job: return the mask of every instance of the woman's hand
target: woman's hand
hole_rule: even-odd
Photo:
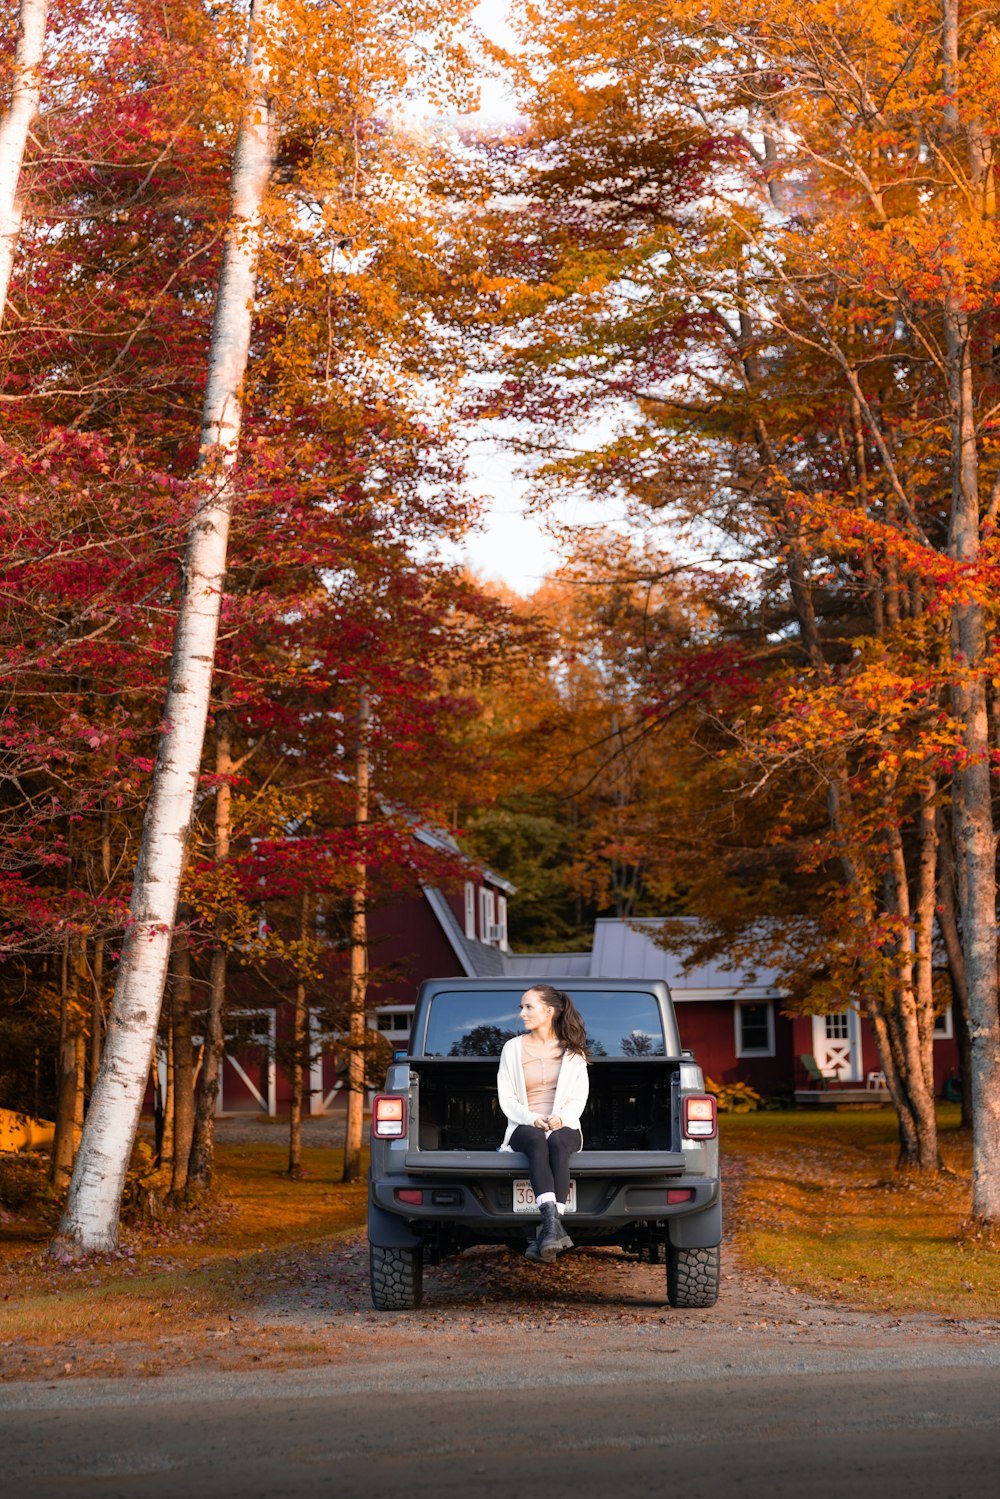
[[[545,1122],[547,1127],[550,1131],[554,1131],[560,1129],[563,1123],[559,1116],[551,1115]]]
[[[533,1121],[533,1127],[544,1130],[549,1127],[547,1120],[540,1116],[536,1116]]]

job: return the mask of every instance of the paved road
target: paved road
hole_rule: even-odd
[[[900,1350],[880,1369],[822,1371],[808,1358],[794,1372],[772,1373],[749,1349],[727,1370],[665,1362],[661,1376],[637,1375],[543,1366],[536,1346],[521,1377],[512,1366],[483,1366],[471,1382],[466,1369],[459,1385],[433,1367],[326,1368],[272,1377],[260,1373],[166,1379],[136,1384],[98,1380],[6,1386],[0,1392],[0,1446],[4,1494],[29,1499],[98,1495],[103,1499],[289,1499],[382,1494],[487,1499],[580,1499],[581,1495],[681,1494],[687,1499],[877,1495],[881,1499],[980,1499],[1000,1493],[1000,1365],[995,1348],[971,1344],[950,1364],[910,1368]]]

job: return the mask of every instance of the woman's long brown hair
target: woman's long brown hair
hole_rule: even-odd
[[[589,1058],[588,1040],[583,1019],[569,995],[549,984],[539,984],[526,991],[536,995],[554,1012],[553,1028],[557,1037],[566,1050]]]

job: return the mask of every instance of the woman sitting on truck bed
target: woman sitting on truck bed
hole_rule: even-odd
[[[531,1184],[543,1220],[537,1235],[526,1251],[528,1257],[551,1264],[560,1252],[573,1246],[561,1223],[570,1189],[569,1155],[582,1148],[580,1118],[589,1096],[586,1025],[569,996],[549,985],[537,985],[523,994],[519,1013],[526,1032],[507,1041],[501,1052],[497,1083],[499,1103],[509,1122],[501,1149],[523,1152],[528,1158]]]

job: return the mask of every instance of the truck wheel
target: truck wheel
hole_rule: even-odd
[[[718,1299],[720,1275],[720,1250],[718,1246],[705,1248],[678,1248],[668,1243],[666,1250],[667,1297],[670,1307],[695,1309],[712,1307]]]
[[[392,1311],[410,1310],[419,1307],[422,1299],[423,1259],[422,1249],[419,1245],[414,1248],[382,1247],[370,1245],[370,1286],[372,1303],[377,1310]]]

